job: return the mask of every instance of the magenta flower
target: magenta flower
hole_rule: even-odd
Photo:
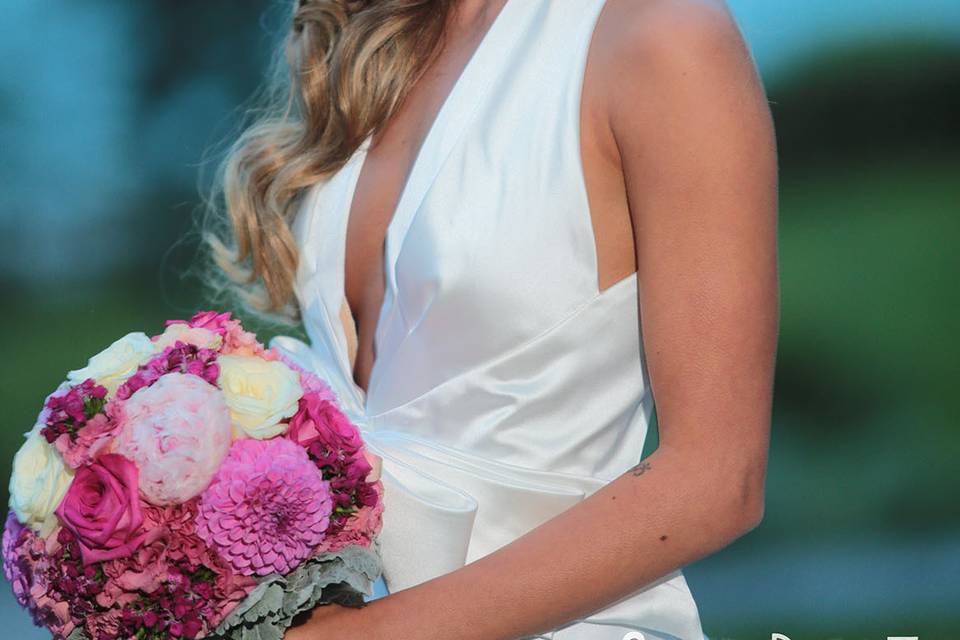
[[[336,552],[349,545],[357,545],[369,547],[382,528],[382,518],[384,507],[382,499],[383,487],[380,481],[370,484],[370,490],[375,496],[372,506],[363,506],[344,518],[338,530],[328,532],[328,536],[315,551],[317,553]]]
[[[68,466],[77,468],[92,461],[101,453],[108,449],[116,427],[114,416],[115,404],[106,400],[107,389],[90,378],[48,397],[40,417],[43,426],[41,433],[62,455]]]
[[[210,485],[203,493],[197,518],[197,534],[211,546],[240,573],[247,575],[287,574],[312,554],[313,550],[325,537],[333,507],[330,488],[304,449],[286,438],[279,437],[267,440],[241,439],[234,441],[227,456]]]
[[[93,464],[79,468],[61,503],[55,511],[65,527],[76,536],[84,564],[115,558],[129,556],[144,540],[146,533],[142,528],[143,520],[138,488],[138,471],[133,462],[118,454],[104,454]]]
[[[175,372],[191,374],[201,378],[216,387],[220,371],[219,366],[216,361],[217,351],[178,341],[175,345],[169,347],[143,365],[117,389],[116,397],[122,400],[128,399],[139,389],[151,386],[164,375]]]
[[[69,434],[75,436],[78,429],[82,428],[87,421],[101,412],[106,402],[107,388],[97,384],[91,377],[76,385],[68,387],[64,393],[52,394],[45,403],[44,421],[45,425],[42,431],[48,442],[53,442],[62,434]]]
[[[319,466],[340,466],[358,454],[363,449],[363,443],[357,428],[334,402],[319,394],[305,394],[299,403],[299,410],[290,420],[286,436],[310,451]]]
[[[355,509],[374,506],[379,499],[372,485],[374,475],[358,429],[338,407],[335,403],[322,395],[307,393],[299,402],[298,412],[291,418],[285,436],[305,448],[316,465],[321,469],[324,479],[329,481],[335,508],[334,520],[330,532],[335,533],[346,524],[346,519]]]

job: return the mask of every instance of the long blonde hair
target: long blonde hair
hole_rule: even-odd
[[[202,241],[212,260],[205,278],[218,294],[229,294],[249,311],[286,323],[300,319],[293,288],[299,253],[290,226],[304,190],[342,167],[363,141],[387,122],[441,45],[452,0],[294,0],[289,31],[276,57],[270,79],[260,97],[264,106],[248,111],[255,119],[228,148],[203,204]]]

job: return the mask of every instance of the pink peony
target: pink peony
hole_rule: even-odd
[[[333,508],[329,485],[303,449],[286,438],[280,437],[268,440],[246,439],[236,440],[213,481],[202,495],[197,521],[197,534],[210,545],[239,572],[248,575],[287,574],[312,554],[312,549],[324,539]]]
[[[130,555],[143,541],[146,536],[138,491],[138,469],[129,459],[117,454],[104,454],[93,463],[78,470],[63,500],[55,512],[66,528],[76,536],[84,564],[106,560]]]
[[[229,450],[232,434],[230,415],[222,393],[201,378],[191,374],[170,373],[161,377],[151,386],[138,390],[124,403],[120,423],[113,450],[134,461],[140,469],[139,486],[145,498],[151,503],[160,505],[184,502],[198,495],[206,488]]]

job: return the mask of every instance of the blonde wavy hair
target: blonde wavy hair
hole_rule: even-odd
[[[246,115],[255,119],[227,149],[204,201],[200,234],[210,258],[204,280],[213,287],[215,298],[225,294],[255,315],[290,324],[301,319],[293,290],[299,252],[290,225],[305,189],[342,167],[362,142],[388,122],[443,42],[444,29],[453,0],[295,0],[290,15],[290,29],[277,53],[270,77],[256,98],[263,106],[250,108]]]

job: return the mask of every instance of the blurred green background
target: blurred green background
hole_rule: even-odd
[[[764,77],[777,126],[781,163],[780,249],[782,313],[766,518],[758,530],[686,571],[711,638],[770,638],[774,632],[800,638],[960,638],[960,508],[956,476],[960,437],[957,313],[960,308],[960,4],[954,0],[919,0],[908,3],[856,0],[850,2],[729,0]],[[187,274],[197,248],[190,221],[198,202],[198,185],[213,172],[203,152],[235,131],[242,103],[258,88],[284,22],[284,2],[64,0],[9,0],[0,29],[0,290],[5,308],[0,320],[4,351],[0,380],[6,417],[0,437],[0,477],[9,478],[9,462],[49,391],[72,369],[128,330],[159,331],[165,318],[186,316],[204,303],[197,281]],[[25,639],[42,637],[3,588],[0,607],[5,632]]]

